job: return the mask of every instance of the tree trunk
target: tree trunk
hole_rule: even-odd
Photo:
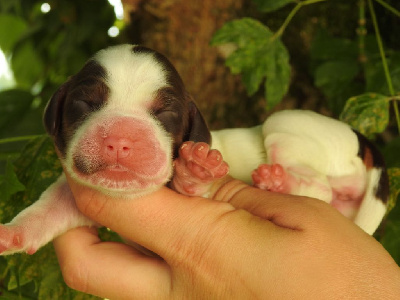
[[[210,46],[210,41],[214,33],[227,21],[240,17],[249,10],[246,5],[247,0],[195,0],[191,1],[181,0],[171,0],[167,1],[153,0],[144,1],[136,0],[123,0],[129,24],[128,32],[130,41],[134,43],[139,43],[159,51],[169,58],[180,74],[188,90],[192,95],[209,124],[211,129],[251,126],[260,123],[265,115],[264,102],[261,96],[249,99],[241,82],[240,76],[234,76],[224,64],[224,58],[218,48]]]

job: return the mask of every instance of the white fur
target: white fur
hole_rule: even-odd
[[[359,147],[358,138],[348,125],[338,121],[310,111],[292,110],[287,110],[272,114],[263,125],[247,129],[228,129],[212,132],[213,148],[220,150],[224,159],[230,165],[230,175],[251,184],[251,172],[261,164],[272,164],[279,163],[296,179],[297,185],[291,190],[291,194],[313,197],[329,203],[332,201],[333,191],[347,186],[361,195],[365,192],[360,208],[354,214],[350,212],[348,216],[354,220],[356,224],[370,234],[374,232],[380,223],[386,211],[386,205],[379,200],[375,198],[374,191],[379,181],[381,170],[373,169],[367,173],[362,160],[358,155]]]
[[[118,45],[98,52],[94,57],[107,71],[107,85],[112,87],[107,104],[111,110],[117,109],[119,111],[130,111],[135,108],[140,107],[144,107],[152,101],[156,92],[161,88],[167,86],[166,72],[163,68],[162,64],[156,61],[153,54],[147,53],[136,53],[134,56],[132,52],[133,45]]]
[[[359,149],[358,140],[355,133],[350,128],[347,124],[338,121],[310,111],[288,110],[284,110],[276,113],[270,116],[265,122],[263,126],[263,132],[265,139],[265,147],[268,151],[268,160],[272,162],[277,159],[288,165],[309,165],[315,170],[329,176],[341,176],[359,171],[363,166],[361,159],[357,156]],[[279,150],[278,157],[274,159],[271,147],[277,144],[279,145]]]
[[[89,130],[97,124],[104,124],[113,118],[124,117],[128,117],[141,120],[147,122],[155,131],[156,138],[160,143],[169,158],[172,158],[171,148],[172,146],[172,141],[159,122],[149,114],[148,108],[157,92],[160,88],[167,86],[167,75],[161,63],[157,61],[152,53],[137,53],[133,54],[132,49],[136,46],[124,44],[107,48],[98,52],[93,58],[105,68],[106,72],[106,84],[110,87],[110,93],[105,106],[98,112],[92,114],[78,130],[71,141],[67,151],[66,166],[69,172],[76,180],[107,193],[118,193],[122,195],[135,197],[140,194],[149,193],[161,185],[154,186],[145,191],[136,189],[121,189],[115,188],[111,191],[81,180],[72,170],[73,160],[72,155],[80,142],[83,135]],[[159,177],[164,178],[164,184],[168,181],[172,174],[172,165],[168,165],[165,170],[160,171]]]
[[[376,188],[376,184],[379,180],[381,175],[382,170],[372,169],[368,173],[368,182],[363,202],[361,204],[359,211],[354,220],[356,224],[369,234],[373,234],[381,222],[386,213],[387,208],[385,204],[380,200],[375,198],[374,193]]]
[[[261,164],[266,162],[266,152],[263,144],[262,127],[260,126],[249,128],[245,128],[225,129],[211,132],[212,138],[212,148],[217,149],[221,152],[223,159],[229,164],[229,174],[233,177],[243,181],[249,184],[252,182],[251,176],[251,172]]]

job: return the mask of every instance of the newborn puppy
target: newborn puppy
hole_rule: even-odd
[[[211,136],[202,116],[186,91],[180,77],[169,61],[160,54],[142,46],[122,45],[100,51],[74,76],[58,89],[45,109],[44,122],[47,132],[53,137],[56,149],[64,168],[74,180],[114,197],[134,198],[151,192],[167,184],[179,192],[189,195],[206,195],[212,183],[228,173],[228,162],[231,176],[270,191],[314,197],[330,203],[369,234],[374,232],[385,214],[388,194],[388,180],[383,160],[378,151],[361,135],[351,130],[348,125],[312,112],[304,111],[283,111],[270,116],[263,125],[247,129],[229,129],[212,132],[212,146],[215,150],[210,149]],[[9,224],[0,225],[0,254],[8,254],[24,251],[31,254],[58,235],[73,227],[97,225],[79,212],[64,175],[43,193],[39,200],[16,216]]]
[[[60,87],[48,103],[44,115],[44,124],[47,131],[54,141],[57,153],[64,168],[73,179],[85,185],[114,197],[133,198],[149,193],[169,183],[181,192],[191,195],[203,195],[215,179],[220,178],[227,174],[228,167],[217,150],[210,150],[210,133],[205,122],[192,99],[187,92],[180,77],[175,69],[165,57],[154,51],[141,46],[121,45],[100,51],[76,74]],[[74,227],[97,225],[81,214],[76,207],[75,202],[64,175],[63,175],[42,194],[39,200],[16,216],[9,224],[0,225],[0,253],[4,255],[19,252],[35,253],[39,248],[67,230]],[[173,164],[180,166],[174,174]]]
[[[384,161],[378,150],[364,136],[353,130],[346,124],[310,111],[294,110],[286,110],[274,114],[267,119],[263,125],[248,129],[228,129],[212,133],[213,147],[220,150],[223,157],[230,167],[230,173],[233,177],[249,182],[253,181],[254,185],[260,188],[276,192],[313,197],[329,203],[343,214],[352,220],[367,233],[373,234],[379,225],[386,212],[386,204],[389,193],[389,184]]]

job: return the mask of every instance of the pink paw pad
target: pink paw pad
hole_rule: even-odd
[[[195,195],[199,196],[204,195],[215,181],[225,176],[229,170],[227,163],[223,159],[221,153],[217,150],[210,149],[208,144],[201,142],[184,142],[179,151],[179,156],[174,162],[174,174],[171,185],[175,190],[187,195]]]
[[[228,173],[228,165],[223,161],[222,156],[218,150],[210,149],[209,145],[205,143],[201,142],[196,143],[192,142],[186,142],[181,146],[179,154],[179,158],[183,160],[187,168],[193,176],[205,181],[211,181],[220,178],[224,176]]]
[[[23,243],[22,234],[19,232],[14,228],[9,228],[8,226],[0,225],[0,254],[4,252],[6,252],[10,250],[15,250],[22,249],[23,247]]]
[[[257,169],[253,171],[252,176],[254,186],[255,186],[261,189],[266,190],[277,192],[284,192],[284,186],[286,179],[286,172],[280,164],[271,164],[273,165],[265,164],[261,164]]]

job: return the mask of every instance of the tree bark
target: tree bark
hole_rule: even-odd
[[[153,0],[144,1],[136,0],[124,0],[123,2],[129,25],[128,32],[130,40],[134,43],[139,43],[159,51],[169,58],[180,74],[188,90],[192,95],[209,124],[211,129],[217,129],[227,127],[245,127],[258,124],[265,116],[264,101],[261,95],[249,99],[241,82],[240,76],[234,76],[224,64],[223,56],[217,47],[210,46],[210,41],[214,33],[227,21],[243,16],[248,12],[249,8],[246,0],[171,0],[167,1]]]

